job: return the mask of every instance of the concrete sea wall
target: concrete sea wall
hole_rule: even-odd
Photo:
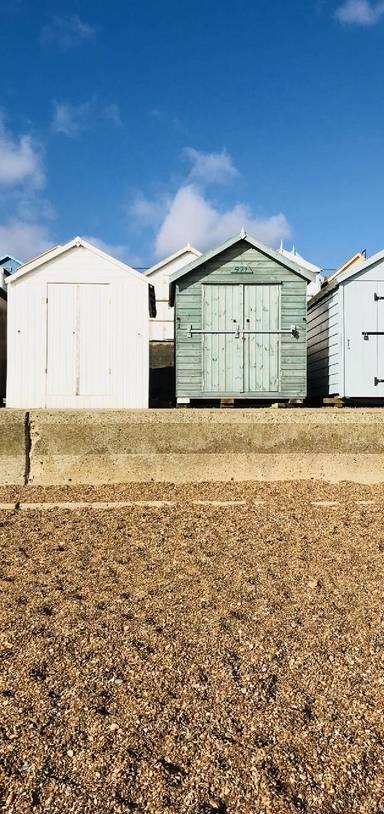
[[[327,408],[317,409],[300,408],[294,409],[249,408],[242,409],[84,410],[0,410],[0,485],[30,483],[37,485],[122,483],[143,481],[174,482],[319,479],[334,482],[345,480],[366,483],[384,482],[384,409]]]

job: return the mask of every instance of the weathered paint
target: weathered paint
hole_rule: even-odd
[[[244,240],[239,241],[219,254],[175,281],[176,325],[176,397],[195,399],[220,397],[251,398],[304,398],[306,394],[306,298],[307,280]],[[220,330],[229,330],[229,326],[239,324],[239,337],[231,337],[190,334],[190,330],[205,330],[210,318],[213,327],[224,325]],[[248,324],[258,330],[284,330],[288,332],[271,337],[266,334],[241,335]],[[298,336],[292,336],[289,332],[292,325],[297,326]]]

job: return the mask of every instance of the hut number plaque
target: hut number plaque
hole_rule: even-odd
[[[237,274],[253,274],[253,269],[251,266],[243,265],[239,265],[234,267],[233,271],[230,273]]]

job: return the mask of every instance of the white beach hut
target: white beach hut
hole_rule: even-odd
[[[366,259],[361,253],[349,259],[333,276],[326,279],[319,293],[311,299],[308,305],[308,394],[313,397],[329,397],[337,396],[343,399],[384,399],[384,250]]]
[[[170,275],[179,270],[200,256],[200,252],[188,244],[150,268],[145,273],[147,278],[154,285],[156,300],[156,317],[150,319],[149,331],[150,339],[150,406],[171,406],[174,402],[175,389],[174,372],[174,308],[169,306],[169,281]]]
[[[68,243],[53,248],[22,266],[7,279],[8,297],[8,354],[6,407],[108,408],[148,407],[149,373],[149,316],[155,315],[154,292],[148,278],[77,236]]]
[[[150,320],[150,341],[174,341],[174,309],[169,306],[169,276],[202,255],[199,251],[195,249],[189,244],[187,245],[150,268],[144,274],[154,286],[156,299],[156,317]]]

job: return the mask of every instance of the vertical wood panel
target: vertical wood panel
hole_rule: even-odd
[[[110,391],[110,310],[111,312],[109,285],[87,284],[77,286],[78,307],[78,361],[79,365],[77,391],[76,395],[86,396],[103,395],[108,395]]]
[[[75,394],[75,365],[76,343],[76,286],[69,284],[48,284],[48,294],[47,348],[47,389],[48,407],[50,396],[71,396]]]

